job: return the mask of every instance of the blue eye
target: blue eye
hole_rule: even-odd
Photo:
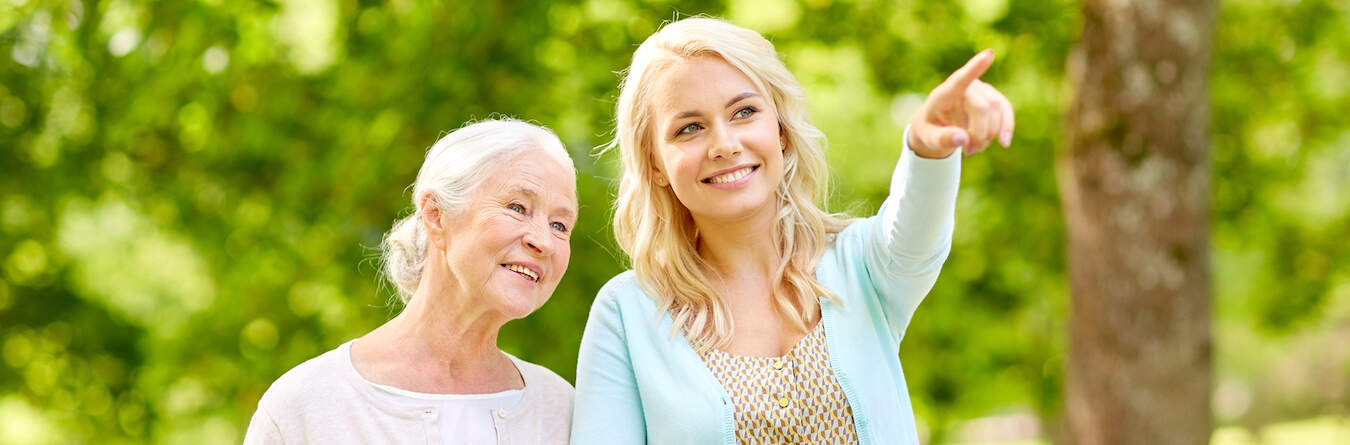
[[[677,135],[689,134],[702,128],[701,124],[695,123],[691,123],[681,128],[677,131]]]
[[[736,118],[741,119],[749,117],[758,111],[753,107],[746,107],[738,110],[734,113],[733,117]]]
[[[554,230],[565,233],[569,230],[566,224],[559,222],[555,222],[551,224],[551,225]]]
[[[526,212],[526,208],[522,205],[518,203],[511,203],[506,207],[510,210],[519,213],[523,214]]]

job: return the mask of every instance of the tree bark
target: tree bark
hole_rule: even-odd
[[[1068,76],[1074,95],[1064,120],[1068,149],[1056,162],[1068,230],[1068,272],[1072,294],[1069,355],[1066,364],[1064,428],[1056,441],[1078,445],[1115,444],[1208,444],[1211,433],[1211,319],[1209,254],[1208,83],[1217,1],[1087,0],[1084,5],[1084,31],[1068,60]]]

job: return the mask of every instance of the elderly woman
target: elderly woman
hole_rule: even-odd
[[[384,268],[406,306],[398,316],[367,334],[297,366],[279,378],[264,394],[246,432],[245,443],[445,443],[468,444],[523,443],[566,443],[569,432],[573,388],[563,379],[545,368],[515,358],[497,348],[498,330],[509,320],[525,317],[547,301],[567,268],[570,254],[569,238],[577,213],[574,166],[560,140],[547,129],[515,120],[489,120],[468,125],[445,136],[429,150],[414,185],[413,203],[417,211],[394,225],[382,244]]]

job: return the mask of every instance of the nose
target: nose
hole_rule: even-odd
[[[551,244],[548,224],[546,221],[541,224],[537,222],[531,223],[522,238],[522,242],[530,251],[542,256],[548,256],[552,254],[554,248]]]
[[[712,131],[713,139],[711,142],[712,145],[708,153],[710,159],[714,160],[718,159],[735,158],[741,151],[741,147],[738,140],[726,125],[714,125]]]

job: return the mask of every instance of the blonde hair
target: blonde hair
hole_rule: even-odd
[[[734,334],[734,324],[725,303],[713,288],[697,248],[698,235],[690,213],[669,188],[656,186],[650,175],[654,164],[651,100],[654,79],[661,70],[681,60],[705,56],[716,56],[746,75],[777,112],[781,130],[785,136],[784,177],[777,190],[778,209],[771,232],[774,244],[778,247],[779,263],[771,296],[777,312],[793,326],[805,332],[815,320],[818,297],[837,298],[813,276],[832,234],[841,231],[851,221],[820,209],[818,203],[826,194],[828,183],[824,135],[810,122],[805,91],[779,58],[772,44],[756,32],[717,19],[696,17],[670,23],[646,39],[635,52],[622,84],[616,111],[616,136],[606,149],[618,147],[621,159],[621,173],[613,226],[618,243],[630,259],[640,286],[655,297],[662,311],[671,314],[674,329],[682,330],[693,346],[700,351],[725,346]]]
[[[517,154],[530,150],[541,150],[556,160],[575,176],[575,167],[564,145],[554,133],[546,128],[511,118],[499,118],[470,123],[442,137],[429,149],[412,188],[413,214],[397,220],[380,244],[383,276],[396,287],[401,301],[406,304],[415,292],[421,279],[426,258],[428,241],[421,215],[424,210],[418,206],[423,196],[431,195],[430,205],[435,205],[444,212],[452,213],[464,209],[473,191],[498,169],[495,165]]]

